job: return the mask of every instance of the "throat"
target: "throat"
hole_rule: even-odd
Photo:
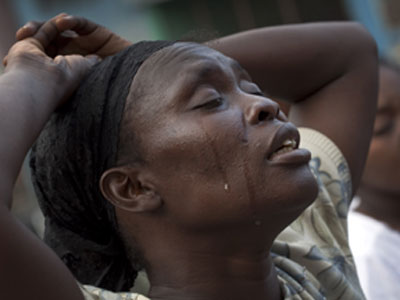
[[[267,299],[276,300],[281,299],[281,292],[276,272],[271,258],[268,254],[265,260],[256,262],[239,259],[230,260],[225,258],[220,257],[218,262],[212,261],[206,265],[204,261],[199,265],[194,261],[190,262],[192,266],[183,267],[185,275],[182,277],[182,266],[177,266],[172,270],[173,275],[161,278],[150,278],[152,288],[149,294],[150,299],[177,300],[215,300],[227,299],[234,300],[244,300],[248,299],[257,300],[263,300]],[[170,279],[175,278],[175,283]]]

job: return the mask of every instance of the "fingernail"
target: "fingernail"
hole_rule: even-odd
[[[66,16],[62,16],[62,19],[68,19],[66,20],[73,19],[73,16],[69,15],[64,15]]]

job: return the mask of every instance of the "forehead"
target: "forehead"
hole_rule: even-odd
[[[141,90],[146,96],[146,103],[139,103],[147,109],[154,109],[160,105],[165,106],[170,100],[181,96],[181,94],[187,94],[197,86],[206,81],[209,83],[227,81],[235,76],[250,78],[246,71],[241,67],[239,63],[217,51],[203,45],[192,43],[176,43],[155,53],[145,62],[139,70],[133,81],[130,93],[135,94],[134,90]]]
[[[177,43],[164,49],[149,59],[149,64],[146,66],[152,69],[153,77],[158,74],[159,80],[177,79],[176,75],[193,76],[199,76],[204,75],[209,71],[215,71],[219,69],[229,72],[231,70],[238,72],[244,72],[240,65],[234,60],[226,56],[221,53],[206,46],[194,43]],[[172,73],[176,76],[172,76],[174,77],[164,76]]]
[[[189,63],[198,60],[205,59],[209,59],[213,61],[218,61],[222,63],[229,63],[233,61],[232,59],[213,49],[201,44],[193,43],[178,42],[166,48],[159,52],[159,56],[167,59],[167,61],[174,65],[176,62],[183,63]],[[166,66],[171,67],[171,64]]]

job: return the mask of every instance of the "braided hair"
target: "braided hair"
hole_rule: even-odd
[[[81,283],[93,285],[113,291],[126,291],[131,288],[138,271],[132,264],[128,256],[119,231],[113,206],[101,195],[99,182],[103,172],[116,164],[119,145],[120,127],[126,101],[133,78],[144,61],[154,53],[172,44],[172,42],[158,41],[137,43],[115,55],[104,60],[93,68],[70,100],[53,114],[32,149],[30,163],[35,190],[42,210],[46,218],[45,241],[58,255]]]

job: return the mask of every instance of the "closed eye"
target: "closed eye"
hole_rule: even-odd
[[[218,98],[213,99],[204,103],[198,105],[192,108],[195,109],[202,109],[211,110],[219,107],[224,104],[222,103],[224,102],[222,97],[218,97]]]
[[[251,92],[251,94],[259,96],[265,97],[265,94],[260,90],[256,90],[258,91]]]
[[[241,80],[239,84],[241,89],[246,93],[259,96],[265,97],[265,95],[261,90],[255,83],[245,80]]]
[[[384,135],[390,132],[394,126],[393,121],[387,121],[386,123],[382,124],[378,124],[374,126],[374,133],[373,131],[374,136],[379,136]]]
[[[384,135],[391,132],[391,131],[394,127],[395,123],[394,122],[394,118],[391,113],[390,109],[384,108],[383,109],[379,109],[377,113],[376,118],[374,125],[374,130],[373,132],[374,136],[379,136]]]

